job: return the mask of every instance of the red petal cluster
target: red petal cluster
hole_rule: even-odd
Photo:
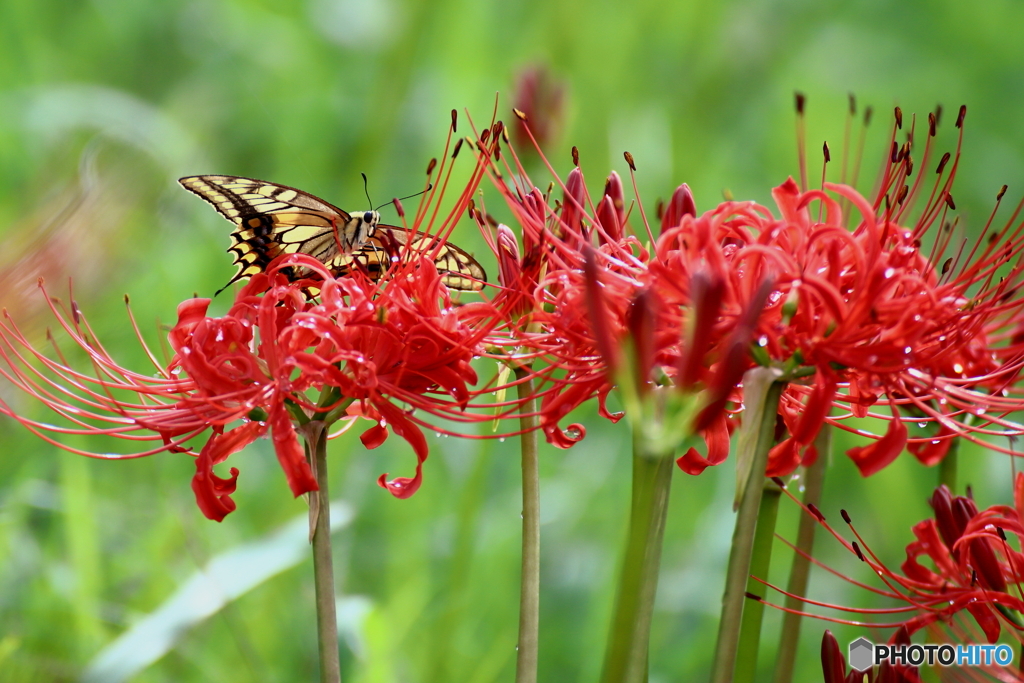
[[[1002,633],[1024,643],[1024,629],[1013,616],[1022,610],[1021,583],[1024,578],[1024,555],[1011,547],[1007,536],[1016,536],[1018,545],[1024,538],[1024,473],[1018,473],[1015,483],[1014,506],[997,505],[980,511],[971,498],[952,495],[944,485],[936,489],[930,501],[935,516],[913,526],[914,541],[906,546],[906,558],[898,571],[889,567],[870,550],[844,511],[844,518],[857,540],[848,541],[835,531],[817,510],[808,510],[828,531],[871,569],[883,582],[884,588],[875,588],[846,577],[834,570],[830,571],[853,584],[905,604],[901,607],[886,609],[854,609],[801,598],[806,603],[860,615],[901,616],[900,621],[862,622],[811,615],[825,620],[881,628],[898,627],[909,635],[925,627],[948,630],[942,640],[949,642],[996,642]],[[963,612],[969,614],[975,627],[957,616]]]

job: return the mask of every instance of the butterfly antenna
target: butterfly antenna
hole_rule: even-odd
[[[361,175],[364,182],[364,193],[368,201],[369,206],[373,207],[373,203],[370,197],[368,191],[368,182],[366,174],[361,172]]]
[[[414,198],[424,194],[432,189],[433,185],[431,182],[425,189],[421,191],[408,196],[394,199],[380,206],[375,209],[376,210],[394,202],[395,201],[405,201],[403,200]]]

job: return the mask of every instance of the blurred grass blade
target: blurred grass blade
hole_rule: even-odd
[[[220,554],[212,559],[205,568],[197,572],[160,606],[103,649],[87,666],[80,680],[84,683],[118,683],[128,679],[158,660],[187,632],[230,602],[279,573],[296,565],[310,557],[307,516],[303,514],[279,530],[258,541],[244,544]],[[349,524],[354,516],[352,508],[344,503],[336,501],[331,504],[331,531],[335,532]]]

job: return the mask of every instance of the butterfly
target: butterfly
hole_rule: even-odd
[[[236,226],[231,234],[234,244],[227,250],[234,255],[238,272],[218,293],[239,280],[263,272],[274,258],[283,253],[303,253],[321,261],[337,278],[358,270],[378,281],[403,250],[435,255],[435,264],[445,285],[456,290],[479,291],[487,279],[481,265],[461,247],[418,232],[414,238],[408,229],[379,223],[379,213],[371,210],[349,213],[311,194],[292,187],[255,179],[223,175],[202,175],[180,178],[180,184],[206,201]],[[293,280],[305,277],[309,273],[300,268],[287,271]]]

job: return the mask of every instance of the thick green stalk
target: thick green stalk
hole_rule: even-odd
[[[755,533],[762,494],[768,454],[774,442],[774,433],[779,399],[785,384],[780,381],[773,381],[765,392],[762,405],[754,406],[745,398],[745,415],[755,415],[760,412],[756,439],[753,447],[752,462],[743,487],[743,493],[739,504],[727,571],[723,602],[711,679],[712,683],[732,683],[737,657],[746,586],[749,573]],[[743,652],[743,657],[756,656],[756,653]],[[751,372],[743,379],[746,387]]]
[[[746,592],[757,595],[764,595],[764,585],[754,579],[756,577],[766,579],[769,571],[781,490],[774,482],[765,481],[757,517],[756,527]],[[742,656],[738,658],[732,683],[751,683],[755,680],[764,608],[764,603],[750,600],[744,605],[742,616],[738,649]]]
[[[800,516],[796,547],[798,552],[794,555],[786,591],[792,595],[786,597],[785,607],[790,610],[800,610],[804,603],[794,596],[805,596],[807,591],[814,537],[819,522],[808,513]],[[792,683],[802,617],[792,612],[784,613],[773,679],[773,683]],[[826,424],[821,428],[814,444],[818,454],[817,459],[805,472],[804,506],[812,504],[819,508],[826,473],[831,454],[831,427]]]
[[[520,437],[522,477],[522,543],[520,613],[516,673],[516,683],[537,683],[539,636],[540,566],[540,500],[537,427],[536,404],[532,379],[528,379],[528,370],[519,367],[515,373],[520,382],[517,386],[519,398],[523,401],[520,425],[524,432]]]
[[[305,430],[308,440],[307,446],[313,461],[319,490],[310,493],[311,498],[316,497],[316,504],[311,499],[310,510],[312,536],[319,658],[321,683],[341,683],[338,640],[335,590],[330,532],[330,508],[326,448],[328,431],[323,423],[310,423]]]
[[[646,683],[650,629],[653,610],[674,461],[671,454],[652,451],[641,434],[644,425],[634,423],[632,506],[626,549],[602,676],[603,683]]]

